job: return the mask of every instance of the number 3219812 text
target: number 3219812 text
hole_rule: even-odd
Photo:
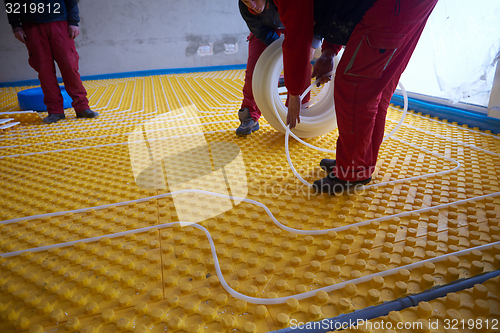
[[[41,3],[20,3],[16,2],[12,3],[10,2],[5,4],[6,6],[6,13],[9,14],[41,14],[45,13],[50,14],[52,13],[59,14],[61,13],[61,4],[57,3],[52,3],[54,4],[48,3],[47,4]]]

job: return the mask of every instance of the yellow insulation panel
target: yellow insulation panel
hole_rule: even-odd
[[[500,277],[495,277],[481,284],[477,284],[472,288],[454,293],[450,293],[443,297],[427,302],[420,302],[417,306],[398,311],[394,311],[385,316],[360,323],[343,331],[347,333],[362,332],[380,333],[378,332],[388,333],[401,332],[405,333],[416,332],[456,332],[460,333],[471,332],[500,332]]]
[[[101,115],[96,119],[77,119],[73,110],[66,110],[66,119],[50,125],[25,122],[0,134],[0,332],[239,332],[266,332],[288,327],[297,322],[319,321],[485,272],[500,269],[500,136],[410,112],[396,135],[382,144],[372,184],[354,193],[333,196],[313,193],[295,178],[286,160],[283,136],[261,119],[261,129],[245,138],[235,136],[245,71],[223,71],[92,81],[85,82],[91,107]],[[320,159],[335,157],[290,140],[290,156],[295,167],[309,183],[326,175],[318,166]],[[18,112],[12,98],[20,88],[1,88],[0,112]],[[316,146],[334,150],[337,130],[324,136],[305,140]],[[391,131],[403,114],[399,108],[390,106],[385,132]],[[423,310],[413,311],[409,318],[424,318]],[[498,288],[489,291],[492,298],[499,299]]]

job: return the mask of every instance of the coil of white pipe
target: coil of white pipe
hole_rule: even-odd
[[[277,88],[277,83],[283,68],[282,56],[282,48],[283,38],[280,38],[267,47],[258,60],[254,70],[252,86],[254,98],[265,119],[268,121],[271,126],[282,133],[286,133],[286,129],[281,124],[275,113],[275,109],[283,122],[286,122],[287,109],[281,100]],[[325,84],[316,103],[308,107],[301,110],[301,123],[296,126],[291,132],[297,136],[303,138],[315,137],[329,133],[337,127],[333,97],[333,82]]]
[[[259,58],[254,69],[252,85],[254,98],[262,114],[272,127],[284,134],[287,132],[284,124],[286,121],[287,110],[280,97],[276,84],[283,69],[283,65],[282,44],[284,39],[280,38],[267,47]],[[326,134],[337,128],[334,100],[334,86],[333,80],[322,86],[322,90],[308,102],[303,104],[300,116],[302,122],[295,127],[297,128],[292,129],[290,135],[295,138],[307,138],[319,136]],[[408,104],[407,95],[405,90],[401,83],[398,83],[401,89],[404,97],[404,105],[403,114],[400,121],[394,129],[389,134],[384,137],[384,141],[389,138],[398,130],[405,118],[407,111]],[[335,67],[342,54],[342,50],[335,58]],[[317,82],[315,82],[305,91],[301,97],[305,95]],[[331,74],[334,75],[335,68]]]

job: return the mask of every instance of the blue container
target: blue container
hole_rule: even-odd
[[[47,111],[47,107],[44,103],[44,96],[41,87],[34,88],[28,89],[18,92],[18,102],[21,109],[22,110]],[[60,86],[61,93],[63,97],[63,109],[71,108],[72,99],[66,91],[64,86]]]

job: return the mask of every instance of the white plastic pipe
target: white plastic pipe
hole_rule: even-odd
[[[232,296],[250,303],[268,305],[281,304],[292,298],[299,300],[315,296],[320,291],[329,292],[343,288],[347,284],[354,283],[352,284],[367,282],[377,276],[383,277],[396,273],[402,269],[412,269],[417,268],[428,262],[434,263],[442,261],[451,256],[458,256],[467,254],[474,250],[484,250],[492,247],[500,243],[500,241],[435,257],[414,263],[375,273],[351,280],[347,280],[343,282],[309,291],[304,293],[284,297],[274,298],[260,298],[248,296],[240,293],[230,287],[221,272],[215,245],[209,231],[204,227],[192,222],[173,222],[112,234],[64,243],[0,254],[0,257],[10,257],[19,255],[24,252],[37,252],[49,250],[50,248],[72,246],[79,242],[84,243],[98,241],[105,237],[112,238],[121,237],[133,233],[145,232],[154,229],[160,229],[175,226],[173,225],[191,226],[203,231],[207,237],[210,245],[216,273],[223,288]],[[195,193],[209,195],[222,198],[229,198],[232,200],[238,200],[257,205],[263,208],[277,226],[287,231],[305,235],[319,235],[328,233],[330,231],[342,231],[350,228],[354,226],[360,226],[368,224],[374,221],[381,221],[404,216],[414,213],[421,213],[426,212],[432,209],[439,209],[472,201],[480,200],[489,197],[500,196],[500,192],[473,198],[413,211],[361,222],[336,228],[321,230],[299,230],[288,227],[280,223],[273,215],[266,205],[254,200],[199,190],[183,190],[126,202],[118,205],[128,204],[132,202],[142,202],[151,199],[157,199],[184,193]],[[52,215],[55,214],[45,214],[37,217]]]

